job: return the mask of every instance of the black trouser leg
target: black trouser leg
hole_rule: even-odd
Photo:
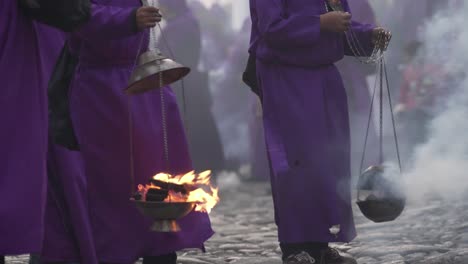
[[[4,256],[0,256],[0,264],[5,264],[5,257]]]
[[[154,256],[145,256],[143,259],[143,264],[176,264],[177,262],[177,255],[175,252],[166,255]]]
[[[36,255],[30,255],[29,262],[29,264],[41,264],[40,257]]]
[[[292,255],[298,254],[299,253],[303,251],[306,252],[313,257],[321,256],[320,255],[321,251],[327,248],[328,247],[328,243],[320,242],[307,242],[305,243],[280,243],[280,247],[282,251],[282,256],[283,260]]]
[[[56,262],[45,262],[41,260],[40,256],[36,255],[30,255],[29,262],[29,264],[77,264],[79,263],[71,262],[60,261]]]

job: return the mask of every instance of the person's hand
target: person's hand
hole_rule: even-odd
[[[157,23],[161,21],[162,17],[160,13],[158,8],[150,6],[143,6],[139,8],[138,8],[136,12],[136,22],[138,30],[142,30],[146,28],[150,28],[155,27]]]
[[[381,50],[385,51],[387,48],[390,41],[392,37],[392,33],[389,31],[381,27],[377,27],[373,29],[372,36],[372,43],[375,45]]]
[[[341,33],[346,31],[349,30],[351,23],[351,14],[347,12],[335,11],[331,12],[329,12],[320,16],[320,26],[322,30],[333,32]]]

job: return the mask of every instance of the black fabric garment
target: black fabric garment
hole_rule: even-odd
[[[38,21],[60,29],[67,32],[70,32],[78,28],[88,20],[90,16],[91,7],[90,0],[18,0],[19,4],[27,16]]]
[[[49,129],[53,142],[71,150],[79,150],[79,145],[75,135],[71,119],[69,105],[69,100],[68,96],[69,92],[69,87],[73,77],[78,60],[69,50],[68,43],[65,43],[50,79],[48,87],[49,113]]]
[[[246,67],[243,73],[242,78],[243,82],[248,86],[249,86],[252,91],[253,92],[258,96],[261,98],[261,96],[257,81],[256,70],[256,57],[252,55],[249,55],[249,56]]]
[[[0,256],[0,264],[5,264],[5,257],[4,256]]]
[[[143,258],[143,264],[176,264],[177,262],[177,255],[175,252],[166,255],[156,256],[147,256]]]
[[[305,252],[309,254],[311,256],[315,258],[319,258],[319,255],[320,257],[322,251],[328,248],[328,243],[316,242],[307,242],[303,243],[280,243],[280,247],[282,251],[282,259],[284,260],[289,256],[297,254],[301,252]]]

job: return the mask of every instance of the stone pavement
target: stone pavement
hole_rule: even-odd
[[[349,244],[333,245],[344,253],[354,256],[360,264],[468,264],[468,199],[454,203],[443,202],[436,199],[425,204],[410,204],[400,218],[391,223],[377,224],[371,223],[363,217],[356,207],[355,216],[359,236],[355,241]],[[276,227],[274,223],[272,200],[269,193],[268,183],[249,183],[233,191],[221,193],[221,202],[211,214],[214,229],[217,233],[206,245],[207,253],[203,254],[196,251],[179,252],[179,264],[221,264],[225,263],[242,264],[281,264],[279,249],[276,236]],[[23,256],[18,258],[8,258],[7,263],[27,264],[27,258]]]

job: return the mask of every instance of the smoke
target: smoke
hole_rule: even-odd
[[[428,141],[416,148],[412,156],[410,169],[404,176],[409,198],[419,200],[430,195],[452,200],[459,199],[468,193],[468,80],[465,69],[468,65],[468,30],[466,30],[466,20],[468,12],[468,5],[464,4],[457,7],[442,11],[434,16],[425,26],[422,36],[424,44],[423,51],[418,59],[428,64],[437,66],[445,74],[445,78],[439,80],[446,91],[446,101],[440,104],[434,119],[428,125]]]

